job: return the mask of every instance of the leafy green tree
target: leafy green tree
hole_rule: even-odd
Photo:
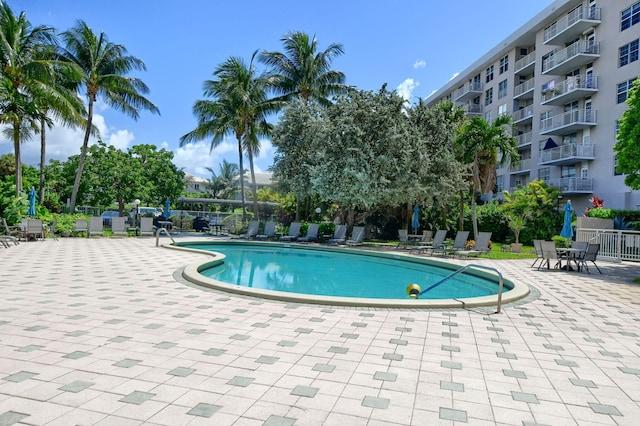
[[[637,142],[640,141],[640,78],[637,78],[634,82],[633,86],[626,101],[629,107],[623,114],[619,121],[619,131],[617,137],[617,141],[613,148],[616,154],[618,172],[626,174],[624,183],[634,190],[640,189],[640,144]]]
[[[23,191],[21,153],[21,142],[27,139],[33,134],[39,132],[41,122],[52,124],[51,115],[65,119],[78,113],[78,102],[75,93],[63,85],[56,84],[56,72],[63,72],[72,79],[77,76],[75,67],[50,54],[56,43],[54,28],[46,26],[33,27],[26,17],[25,11],[16,16],[6,3],[0,3],[0,122],[8,125],[4,131],[13,141],[14,145],[16,188],[16,197]]]
[[[238,143],[239,169],[243,172],[243,152],[246,152],[249,159],[253,193],[254,213],[257,219],[258,212],[253,157],[259,153],[260,146],[259,137],[270,135],[272,126],[267,120],[268,115],[276,112],[282,107],[282,102],[267,97],[273,82],[266,73],[259,73],[254,63],[257,54],[256,50],[247,65],[243,59],[231,56],[214,71],[214,80],[204,81],[204,96],[215,98],[196,101],[192,109],[198,120],[197,127],[180,138],[180,146],[211,137],[211,150],[217,146],[227,134],[234,134]],[[240,178],[243,219],[246,222],[246,209],[244,191],[244,179]]]
[[[128,151],[128,155],[134,160],[134,166],[140,170],[141,181],[141,185],[138,185],[138,190],[142,192],[135,196],[149,205],[156,206],[161,206],[168,197],[171,200],[175,200],[181,195],[185,188],[183,178],[184,172],[176,167],[173,162],[174,154],[170,151],[163,148],[159,149],[154,145],[146,144],[142,144],[131,147]]]
[[[61,51],[62,57],[69,62],[75,64],[81,71],[82,76],[80,86],[84,88],[88,102],[86,127],[76,175],[73,186],[70,203],[72,212],[75,207],[80,186],[90,136],[92,132],[92,124],[94,103],[100,96],[106,104],[138,120],[141,108],[159,115],[159,110],[153,103],[143,96],[149,92],[147,85],[141,79],[126,75],[133,71],[147,70],[145,64],[138,58],[127,54],[127,50],[124,46],[110,42],[104,32],[97,35],[82,21],[78,21],[76,26],[67,31],[63,32],[61,36],[65,46]]]
[[[471,176],[473,193],[471,199],[473,230],[475,236],[478,232],[477,221],[475,210],[477,193],[488,193],[494,188],[496,180],[496,166],[510,160],[512,164],[516,164],[521,160],[517,148],[517,140],[512,134],[512,117],[505,115],[501,115],[490,124],[481,117],[472,117],[463,124],[458,137],[458,141],[462,152],[461,157],[463,162],[471,164]],[[497,157],[500,152],[501,158]]]

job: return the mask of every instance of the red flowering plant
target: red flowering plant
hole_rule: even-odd
[[[593,207],[591,208],[587,207],[585,210],[585,216],[598,217],[605,217],[609,214],[603,210],[599,210],[600,214],[594,216],[595,212],[591,212],[595,209],[603,209],[604,205],[605,205],[605,201],[594,195],[594,196],[589,199],[589,202],[591,202]]]

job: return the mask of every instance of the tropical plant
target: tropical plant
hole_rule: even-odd
[[[640,138],[640,78],[636,78],[630,91],[626,101],[628,108],[622,115],[619,121],[619,130],[617,134],[617,141],[613,148],[616,153],[616,158],[617,162],[616,169],[618,173],[626,175],[624,181],[626,185],[635,190],[640,189],[640,148],[638,141]]]
[[[84,21],[78,21],[75,27],[60,34],[65,46],[61,51],[61,56],[67,61],[76,65],[81,71],[80,85],[85,91],[88,103],[87,108],[87,118],[84,137],[70,201],[70,210],[74,210],[82,176],[88,146],[89,138],[93,131],[92,125],[94,104],[100,98],[108,105],[138,120],[141,108],[159,115],[159,109],[143,95],[149,92],[147,85],[139,78],[128,76],[129,72],[146,70],[145,64],[138,58],[127,54],[127,49],[122,45],[112,43],[102,31],[98,36],[90,29]]]
[[[213,100],[199,100],[194,103],[193,111],[198,120],[197,127],[180,138],[180,146],[207,138],[211,138],[211,150],[221,143],[225,135],[234,134],[238,144],[239,170],[243,170],[243,152],[246,152],[249,159],[253,193],[254,213],[257,219],[258,210],[253,159],[259,153],[260,147],[259,137],[271,135],[271,125],[267,120],[269,114],[277,112],[282,107],[282,102],[274,99],[269,99],[267,95],[273,82],[266,73],[259,74],[254,64],[257,53],[255,50],[248,65],[242,58],[230,57],[213,72],[215,80],[208,80],[204,82],[203,96],[213,97]],[[240,176],[243,222],[246,222],[246,210],[244,190],[244,176]]]
[[[477,235],[477,220],[475,210],[477,192],[484,194],[493,190],[496,180],[496,167],[510,160],[511,164],[516,164],[521,160],[517,148],[517,140],[512,134],[512,117],[507,115],[501,115],[490,124],[481,117],[473,117],[465,122],[460,129],[457,141],[461,148],[461,160],[472,165],[471,176],[473,193],[471,200],[473,229],[474,235]]]
[[[223,160],[223,162],[219,164],[219,171],[218,175],[212,168],[205,168],[211,173],[211,177],[209,187],[214,198],[223,199],[230,199],[234,197],[236,190],[236,181],[239,177],[239,168],[237,164],[228,162],[227,160]]]

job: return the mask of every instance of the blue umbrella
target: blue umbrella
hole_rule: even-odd
[[[165,210],[164,217],[168,218],[170,215],[170,200],[168,197],[165,201]]]
[[[36,201],[36,192],[34,188],[33,186],[29,192],[29,201],[30,205],[27,214],[29,216],[35,216],[36,214],[36,207],[35,209]]]
[[[412,225],[413,230],[414,228],[414,233],[416,232],[419,227],[419,206],[417,205],[415,205],[413,209],[413,214]]]
[[[571,201],[569,200],[565,206],[564,211],[564,221],[562,229],[560,235],[565,238],[573,238],[572,218],[573,212]]]

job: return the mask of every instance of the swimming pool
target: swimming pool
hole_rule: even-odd
[[[259,243],[255,244],[242,242],[200,243],[179,243],[175,245],[186,249],[211,252],[215,260],[185,268],[183,274],[188,280],[197,284],[233,292],[283,300],[351,305],[410,307],[423,307],[427,305],[441,307],[477,306],[496,303],[498,287],[496,275],[471,270],[452,279],[422,295],[420,300],[407,300],[406,288],[409,283],[417,283],[424,289],[455,271],[458,266],[426,259],[422,259],[394,253],[382,253],[348,249],[301,245],[286,245],[275,243]],[[505,296],[523,297],[521,287],[514,291],[516,286],[509,281],[505,281]]]

